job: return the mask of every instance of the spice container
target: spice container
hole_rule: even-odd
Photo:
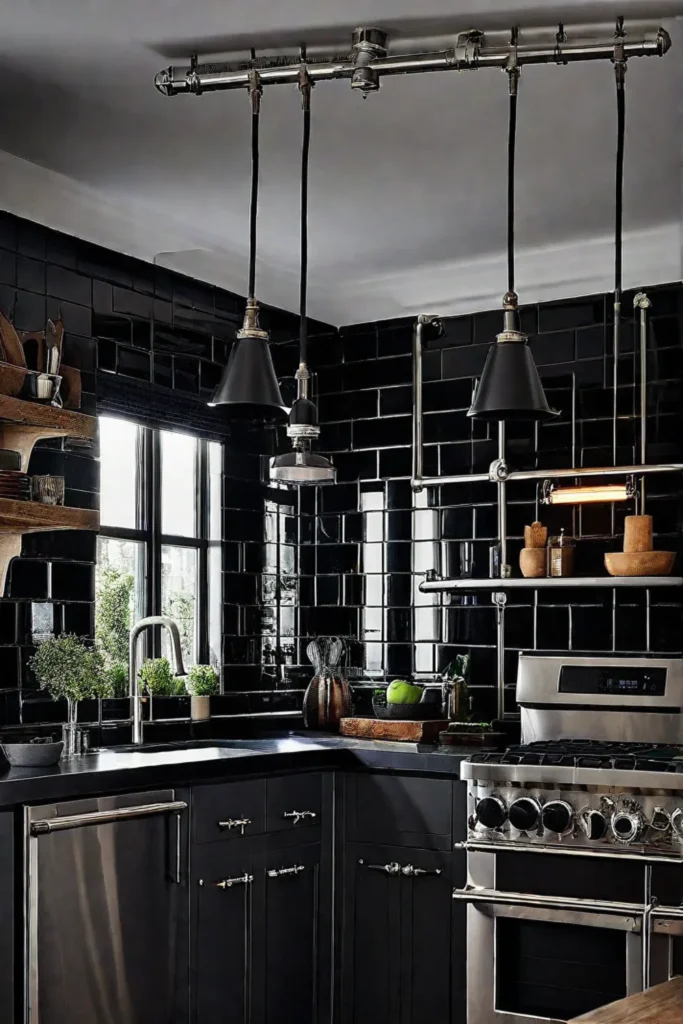
[[[575,542],[573,538],[565,536],[564,528],[559,536],[549,538],[547,553],[547,576],[552,577],[568,577],[574,575]]]

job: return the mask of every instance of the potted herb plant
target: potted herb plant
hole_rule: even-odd
[[[111,684],[106,678],[102,656],[99,651],[90,645],[87,639],[71,634],[63,634],[58,637],[50,637],[40,643],[29,663],[41,689],[47,690],[54,700],[65,699],[67,703],[67,722],[63,727],[64,757],[72,757],[75,751],[77,708],[79,700],[108,697],[111,693]]]
[[[153,718],[153,698],[158,697],[178,696],[183,693],[182,683],[174,674],[168,658],[163,657],[152,659],[147,659],[140,668],[138,675],[141,693],[148,695],[150,699],[150,719]]]
[[[191,698],[191,716],[193,720],[205,720],[210,718],[210,697],[219,693],[220,687],[218,673],[209,665],[194,665],[188,671],[185,687]]]

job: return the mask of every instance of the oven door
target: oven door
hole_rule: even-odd
[[[525,870],[523,879],[497,868],[495,853],[469,853],[468,858],[468,887],[454,892],[454,898],[467,902],[467,1024],[539,1024],[539,1019],[559,1024],[643,989],[643,982],[649,975],[651,953],[649,912],[642,903],[612,899],[615,890],[607,886],[605,899],[581,893],[580,874],[588,865],[572,863],[569,878],[554,858],[556,886],[572,895],[550,894],[532,870]],[[530,860],[513,853],[519,867],[525,862],[528,869],[540,867],[540,856]],[[642,892],[640,885],[636,894],[629,884],[628,889],[637,900]]]

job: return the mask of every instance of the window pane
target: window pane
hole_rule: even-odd
[[[198,612],[197,591],[197,549],[166,545],[162,547],[162,613],[175,619],[180,631],[183,655],[186,667],[196,663],[197,655],[197,616]],[[162,654],[172,661],[168,633],[162,629]]]
[[[111,677],[116,696],[125,696],[128,691],[128,644],[130,627],[143,613],[144,548],[141,543],[100,536],[98,540],[96,579],[96,637],[104,654],[107,668],[112,672]]]
[[[223,450],[219,443],[209,442],[208,447],[209,498],[209,521],[208,572],[209,657],[211,665],[220,673],[222,653],[222,520],[221,510]]]
[[[131,528],[137,528],[137,504],[138,454],[137,445],[139,426],[127,421],[110,417],[100,417],[99,422],[100,450],[100,504],[102,525]]]
[[[194,538],[197,534],[197,518],[196,513],[197,497],[197,439],[188,435],[164,431],[160,433],[161,442],[161,470],[162,492],[161,498],[162,534]]]

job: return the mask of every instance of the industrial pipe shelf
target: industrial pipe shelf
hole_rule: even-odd
[[[607,576],[595,577],[573,577],[528,579],[524,578],[483,578],[427,579],[418,585],[421,593],[440,593],[458,591],[470,592],[475,591],[497,592],[513,589],[592,588],[611,588],[638,587],[647,589],[657,587],[678,587],[683,585],[683,577],[671,576],[615,577]]]

